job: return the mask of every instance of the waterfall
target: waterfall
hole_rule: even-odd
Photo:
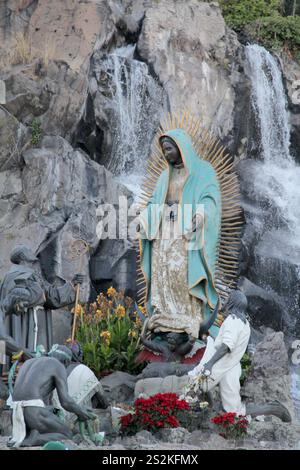
[[[135,45],[131,45],[118,48],[113,53],[108,55],[103,65],[104,70],[110,78],[109,85],[111,94],[115,120],[114,124],[112,148],[108,168],[130,189],[136,194],[139,190],[139,183],[145,168],[145,163],[150,151],[151,144],[155,130],[158,124],[163,101],[162,91],[157,83],[149,73],[147,64],[134,59]]]
[[[259,122],[261,133],[261,142],[263,157],[266,162],[275,162],[284,164],[291,160],[289,152],[290,136],[287,107],[281,72],[276,60],[266,49],[257,45],[246,46],[246,54],[251,68],[252,90],[252,102]]]
[[[253,185],[254,192],[263,198],[262,206],[267,215],[261,242],[259,255],[261,259],[256,270],[256,283],[266,289],[270,288],[281,296],[288,312],[288,321],[291,325],[289,335],[295,334],[294,328],[299,322],[299,298],[298,294],[300,283],[300,169],[290,152],[290,131],[288,110],[281,69],[278,62],[267,50],[257,45],[249,45],[245,48],[248,62],[252,93],[251,100],[260,137],[259,160],[255,164],[255,171]],[[296,416],[300,417],[300,377],[292,367],[292,396],[294,401]],[[265,200],[268,201],[267,210]],[[256,253],[253,262],[255,263]]]
[[[256,45],[247,45],[246,54],[250,68],[250,74],[252,89],[252,103],[260,132],[261,155],[262,159],[261,171],[257,176],[256,184],[259,190],[262,190],[273,204],[278,207],[282,217],[286,222],[289,228],[290,234],[295,240],[299,240],[297,244],[300,248],[300,169],[296,164],[289,151],[290,143],[290,130],[286,99],[281,70],[275,58],[263,47]]]

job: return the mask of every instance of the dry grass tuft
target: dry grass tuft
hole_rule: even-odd
[[[0,71],[5,72],[10,70],[14,65],[27,65],[33,63],[37,60],[42,60],[45,67],[48,67],[49,63],[54,59],[56,50],[56,45],[52,37],[45,37],[45,40],[43,44],[40,48],[36,47],[32,47],[29,38],[20,32],[14,37],[6,47],[0,50]]]
[[[12,42],[12,65],[25,64],[32,62],[33,58],[33,54],[31,46],[29,41],[27,37],[22,33],[17,33],[15,37]]]

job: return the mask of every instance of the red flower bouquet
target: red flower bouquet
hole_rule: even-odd
[[[229,413],[225,413],[215,416],[211,420],[214,424],[218,426],[221,432],[219,434],[223,437],[227,439],[238,439],[243,437],[247,434],[247,430],[249,423],[245,416],[238,415],[232,412],[227,412]]]
[[[180,426],[180,416],[185,410],[189,410],[189,404],[184,400],[180,400],[176,394],[172,393],[160,393],[146,399],[142,398],[137,399],[134,404],[135,408],[134,413],[126,415],[120,418],[121,430],[121,434],[133,434],[141,430],[146,430],[154,432],[162,428],[175,428]]]

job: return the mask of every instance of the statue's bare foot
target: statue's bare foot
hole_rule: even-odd
[[[40,434],[39,433],[37,430],[31,430],[29,434],[23,441],[20,446],[21,447],[32,447],[37,445],[38,438]]]
[[[14,445],[14,441],[10,440],[8,440],[6,444],[7,447],[12,448]]]

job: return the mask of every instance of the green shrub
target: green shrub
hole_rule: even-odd
[[[280,16],[276,17],[260,18],[245,28],[249,35],[261,43],[267,48],[272,49],[280,49],[284,48],[295,55],[300,48],[300,16],[293,16],[283,17]]]
[[[251,370],[252,365],[252,361],[250,356],[248,355],[250,354],[245,353],[242,358],[241,361],[242,373],[240,379],[241,385],[243,385],[246,379],[249,375]]]
[[[283,49],[299,62],[300,52],[300,16],[282,16],[282,12],[289,11],[284,9],[286,3],[281,0],[219,0],[223,15],[227,24],[238,32],[245,31],[253,41],[259,43],[268,49],[275,50]]]
[[[281,0],[220,0],[219,3],[222,9],[223,15],[227,24],[235,30],[240,31],[248,24],[262,17],[279,16],[281,4]]]
[[[42,131],[40,122],[36,119],[33,119],[32,123],[31,124],[31,144],[35,146],[36,145],[38,145],[41,139],[42,135]]]
[[[80,343],[82,347],[84,355],[84,363],[93,370],[96,375],[100,376],[102,372],[107,371],[111,372],[117,370],[135,374],[139,373],[145,365],[137,364],[135,360],[137,355],[141,349],[139,338],[142,326],[142,324],[134,307],[134,303],[132,299],[124,296],[124,292],[118,292],[112,287],[107,290],[107,295],[101,294],[97,297],[96,302],[85,306],[78,306],[77,314],[78,318],[76,334],[76,338]]]

